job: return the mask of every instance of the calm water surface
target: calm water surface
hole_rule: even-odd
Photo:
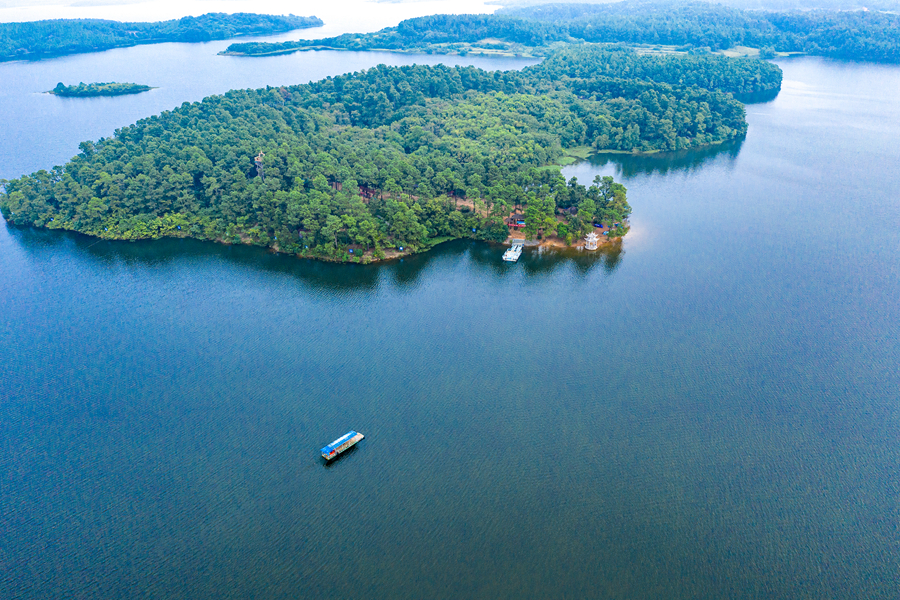
[[[599,256],[526,252],[519,264],[502,265],[500,247],[462,241],[392,264],[371,267],[322,264],[241,248],[176,240],[132,244],[0,226],[0,597],[421,598],[896,598],[900,569],[900,170],[900,68],[803,60],[784,62],[785,87],[774,101],[748,106],[749,134],[744,141],[712,150],[648,158],[600,157],[565,170],[585,182],[606,173],[625,181],[634,210],[633,231],[619,250]],[[425,57],[317,52],[246,62],[175,44],[41,62],[0,65],[0,178],[63,163],[84,139],[99,137],[146,115],[232,88],[300,82],[384,62],[422,62]],[[61,81],[91,81],[113,70],[116,78],[162,86],[141,96],[73,102],[37,94]],[[316,450],[352,427],[368,438],[333,466],[323,466]],[[173,66],[187,58],[209,66],[195,72]]]

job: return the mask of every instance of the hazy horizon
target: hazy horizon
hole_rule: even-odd
[[[160,21],[215,12],[235,13],[240,12],[267,14],[292,14],[302,16],[317,16],[325,21],[326,26],[337,21],[355,25],[359,31],[370,31],[393,25],[410,16],[411,11],[416,16],[444,13],[491,13],[498,9],[498,5],[489,5],[483,0],[436,0],[389,2],[366,0],[345,0],[328,4],[306,0],[271,0],[263,5],[249,0],[186,0],[182,1],[164,0],[158,1],[136,0],[74,0],[70,3],[56,0],[36,0],[30,3],[23,0],[0,0],[0,22],[17,22],[50,19],[66,19],[87,18],[123,21]]]
[[[353,31],[366,32],[394,25],[405,18],[445,13],[492,13],[503,7],[509,8],[553,4],[607,4],[619,1],[577,0],[558,2],[536,0],[343,0],[328,4],[307,0],[272,0],[264,5],[248,0],[163,0],[159,1],[135,0],[0,0],[0,22],[6,23],[52,19],[70,19],[87,18],[123,21],[160,21],[213,12],[312,15],[322,18],[327,26],[339,20],[346,25],[353,24]],[[861,2],[854,0],[718,0],[710,3],[745,9],[787,10],[816,8],[849,10],[863,8],[886,9],[900,7],[898,0],[875,0],[871,2]]]

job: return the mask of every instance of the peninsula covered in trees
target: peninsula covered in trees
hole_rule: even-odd
[[[900,63],[900,14],[871,11],[751,11],[702,2],[628,0],[609,4],[556,4],[501,10],[495,15],[436,15],[406,20],[396,26],[366,34],[347,34],[330,38],[272,43],[234,43],[227,48],[225,54],[266,55],[315,49],[386,50],[398,52],[508,54],[527,56],[546,56],[562,44],[613,43],[672,47],[684,51],[723,51],[735,47],[749,47],[760,50],[763,57],[773,57],[778,53],[800,53],[854,60]]]
[[[108,239],[141,239],[176,236],[261,245],[300,255],[343,260],[378,260],[392,249],[421,250],[443,240],[462,237],[501,241],[508,237],[507,219],[513,211],[524,216],[528,236],[555,235],[570,240],[603,223],[611,238],[625,234],[630,211],[624,187],[604,177],[588,188],[563,178],[557,166],[567,153],[586,146],[599,150],[640,151],[674,150],[713,144],[743,136],[747,129],[744,108],[728,91],[766,89],[781,82],[779,67],[762,61],[711,56],[645,56],[629,50],[584,46],[559,50],[542,63],[519,71],[486,71],[474,67],[418,66],[376,68],[292,87],[232,91],[144,119],[96,143],[82,142],[80,153],[64,166],[4,182],[0,210],[9,223],[71,230]]]
[[[79,97],[112,96],[140,93],[154,89],[150,86],[132,83],[117,83],[119,82],[85,84],[82,82],[77,85],[66,86],[61,81],[54,89],[47,92],[62,97]]]
[[[160,22],[121,22],[95,19],[51,20],[0,24],[0,61],[39,58],[105,50],[113,48],[165,42],[199,42],[251,35],[263,35],[324,25],[317,17],[282,16],[241,13],[209,13],[198,17],[185,17],[180,19]]]

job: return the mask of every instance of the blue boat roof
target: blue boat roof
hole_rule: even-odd
[[[354,431],[351,431],[346,434],[335,440],[326,446],[321,449],[322,454],[328,454],[335,450],[340,445],[356,435],[358,433]]]

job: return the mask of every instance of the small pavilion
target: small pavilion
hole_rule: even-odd
[[[258,176],[264,180],[263,159],[265,155],[261,150],[258,155],[254,158],[254,162],[256,166]]]
[[[595,232],[590,232],[585,238],[585,250],[596,250],[598,247],[599,239]]]

